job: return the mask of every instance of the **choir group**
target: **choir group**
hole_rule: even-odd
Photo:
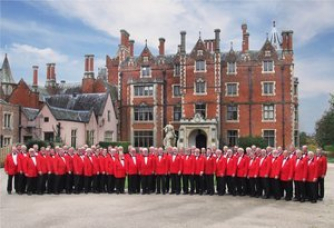
[[[183,194],[216,195],[222,196],[226,194],[243,196],[248,195],[252,197],[273,198],[279,201],[283,196],[286,201],[292,200],[294,191],[294,200],[302,202],[308,200],[313,203],[324,198],[324,179],[327,169],[327,160],[321,149],[317,149],[315,153],[308,150],[307,146],[303,146],[301,150],[292,147],[288,150],[284,150],[280,147],[263,149],[253,146],[245,149],[236,147],[231,148],[225,147],[221,150],[216,148],[197,148],[193,147],[184,149],[173,147],[165,149],[152,147],[148,148],[136,148],[129,146],[127,154],[123,153],[123,147],[116,147],[102,148],[85,146],[76,150],[67,146],[52,148],[39,148],[36,144],[29,151],[25,145],[13,147],[5,161],[5,171],[8,175],[8,183],[7,188],[8,194],[12,194],[12,186],[13,178],[16,194],[59,194],[65,192],[69,194],[90,193],[110,193],[124,194],[125,181],[127,177],[127,194],[180,194],[182,189]]]

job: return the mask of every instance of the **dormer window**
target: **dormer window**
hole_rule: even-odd
[[[274,72],[274,61],[270,60],[264,60],[263,63],[263,72]]]
[[[266,50],[265,53],[265,57],[270,57],[271,55],[271,51],[270,50]]]
[[[148,57],[143,57],[143,61],[146,62],[148,62]]]
[[[203,50],[197,50],[197,56],[203,56]]]
[[[227,74],[236,74],[236,62],[228,62],[227,65]]]
[[[203,60],[197,60],[196,63],[196,71],[205,71],[205,61]]]
[[[141,77],[151,77],[151,68],[148,66],[142,66],[141,69]]]

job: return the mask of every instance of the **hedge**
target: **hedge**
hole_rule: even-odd
[[[324,150],[327,151],[334,152],[334,145],[326,145],[328,146],[324,146]]]
[[[117,146],[121,146],[123,147],[123,151],[124,153],[128,153],[128,147],[130,144],[130,142],[124,141],[112,142],[100,141],[99,144],[100,147],[106,148],[110,146],[114,147]]]
[[[252,145],[256,145],[258,147],[262,148],[266,148],[267,145],[265,141],[262,137],[253,137],[250,136],[246,137],[240,137],[238,140],[238,145],[239,147],[244,148],[251,147]]]
[[[40,147],[38,148],[45,147],[46,147],[50,145],[53,149],[54,147],[54,143],[52,142],[45,141],[37,139],[30,139],[32,140],[28,140],[26,144],[24,145],[26,145],[28,150],[33,147],[33,145],[37,144]]]

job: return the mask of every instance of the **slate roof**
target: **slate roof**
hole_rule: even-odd
[[[87,111],[81,111],[65,109],[54,107],[48,105],[49,108],[52,114],[55,118],[57,120],[73,121],[78,122],[88,123],[90,119],[92,111],[91,110]]]
[[[6,54],[4,59],[0,73],[0,79],[1,83],[4,83],[15,84],[15,82],[12,75],[11,70],[7,56],[7,54]]]
[[[23,107],[22,109],[22,113],[26,116],[29,121],[31,121],[35,119],[38,115],[39,111],[39,109],[36,109]]]

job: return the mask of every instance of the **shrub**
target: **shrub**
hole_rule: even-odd
[[[328,145],[324,147],[324,149],[325,151],[334,152],[334,145]]]
[[[28,140],[26,144],[28,150],[33,147],[34,144],[36,144],[40,147],[38,148],[45,147],[46,147],[50,145],[53,149],[54,147],[54,143],[52,142],[45,141],[37,139],[30,139],[32,140]]]
[[[122,146],[124,150],[123,149],[124,153],[128,153],[128,147],[130,144],[131,143],[126,141],[110,142],[100,141],[99,144],[100,147],[107,148],[109,146],[115,147],[116,146]]]
[[[240,137],[238,140],[238,146],[243,148],[250,147],[253,145],[257,145],[256,146],[261,148],[265,148],[267,145],[262,137],[253,137],[250,136],[246,137]]]

